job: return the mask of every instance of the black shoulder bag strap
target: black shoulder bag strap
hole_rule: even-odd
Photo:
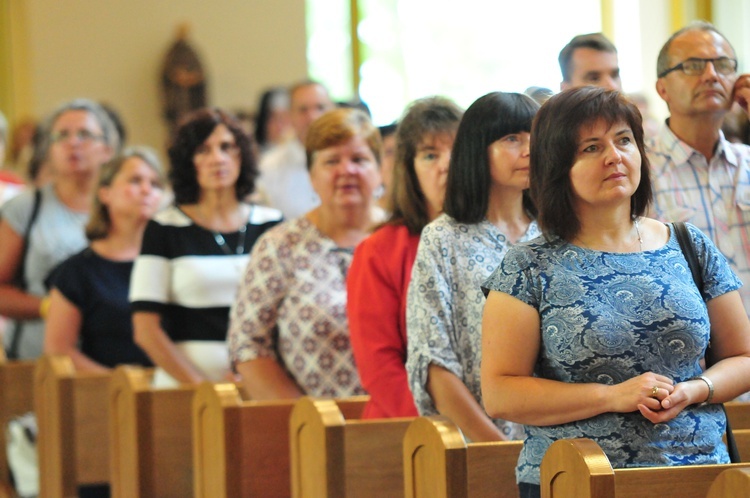
[[[27,289],[25,271],[25,262],[28,251],[29,239],[30,233],[33,225],[37,219],[41,203],[41,189],[35,189],[34,200],[31,215],[23,235],[23,245],[19,265],[15,274],[13,281],[18,288],[24,291]],[[20,343],[23,332],[23,320],[15,320],[13,330],[13,334],[7,355],[9,359],[18,359]]]
[[[687,228],[683,222],[675,222],[673,225],[675,231],[675,235],[679,243],[684,256],[687,261],[693,277],[693,279],[702,296],[703,293],[703,282],[700,262],[699,262]],[[732,432],[726,410],[723,404],[721,405],[726,417],[726,435],[728,452],[732,463],[740,463],[741,461],[735,439]],[[710,341],[706,356],[706,366],[709,367],[710,349]]]

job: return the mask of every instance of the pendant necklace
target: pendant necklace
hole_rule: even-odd
[[[243,223],[238,230],[238,242],[235,251],[236,256],[244,254],[247,228],[247,224]],[[217,231],[210,230],[214,238],[214,239],[219,246],[226,255],[233,255],[223,235]],[[252,217],[252,211],[253,207],[251,207],[251,215],[248,219]]]
[[[237,232],[239,232],[238,241],[235,252],[238,255],[243,255],[245,247],[246,229],[246,225],[242,225]],[[231,251],[227,244],[225,239],[222,234],[218,232],[212,231],[215,240],[222,250],[226,255],[232,255]]]
[[[639,222],[637,216],[634,220],[634,223],[638,241],[639,242],[639,246],[640,252],[643,252],[643,241],[640,230],[639,229]]]

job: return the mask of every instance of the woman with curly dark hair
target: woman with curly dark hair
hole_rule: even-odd
[[[243,202],[246,196],[253,192],[257,170],[249,138],[234,118],[218,108],[205,108],[188,115],[177,130],[168,152],[171,165],[170,177],[176,203],[155,216],[146,228],[141,253],[136,260],[131,283],[130,300],[132,305],[135,340],[158,367],[154,383],[163,386],[227,378],[230,371],[225,342],[229,309],[236,293],[240,273],[248,262],[250,249],[261,234],[282,219],[279,211]]]

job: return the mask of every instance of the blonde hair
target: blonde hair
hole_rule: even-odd
[[[340,145],[356,136],[362,137],[373,153],[379,165],[382,151],[382,139],[378,128],[374,126],[367,114],[360,110],[352,108],[338,108],[324,114],[312,123],[306,137],[305,144],[308,171],[312,166],[315,153],[332,146]]]
[[[119,155],[107,162],[100,171],[97,192],[94,198],[91,215],[85,230],[86,237],[90,241],[105,239],[109,234],[112,224],[107,206],[103,204],[99,198],[98,189],[102,187],[107,187],[111,185],[114,179],[128,160],[132,158],[138,158],[145,162],[158,176],[160,182],[164,183],[162,166],[154,151],[147,147],[137,146],[127,148]]]

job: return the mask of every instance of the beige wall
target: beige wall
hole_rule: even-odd
[[[209,103],[230,108],[254,108],[261,90],[270,85],[286,84],[306,76],[304,0],[26,0],[24,4],[28,27],[31,112],[37,115],[46,113],[59,103],[74,97],[83,96],[109,102],[121,112],[128,127],[130,144],[147,144],[163,150],[167,132],[161,114],[159,79],[162,61],[180,23],[187,22],[191,27],[189,39],[200,53],[208,75]]]

